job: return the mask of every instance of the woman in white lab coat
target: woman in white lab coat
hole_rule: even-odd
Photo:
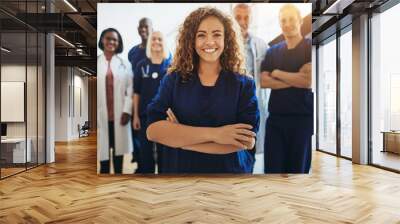
[[[114,149],[112,154],[114,169],[114,173],[122,173],[123,163],[123,155],[133,152],[133,143],[132,143],[130,122],[132,111],[132,105],[133,79],[132,70],[129,63],[124,61],[118,54],[123,51],[123,45],[121,36],[117,30],[112,28],[108,28],[101,33],[99,44],[99,48],[104,52],[97,58],[97,117],[98,121],[97,126],[97,140],[98,156],[100,160],[100,173],[110,173],[110,157],[111,153],[110,149]]]

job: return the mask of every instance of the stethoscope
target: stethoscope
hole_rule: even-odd
[[[146,71],[145,71],[143,66],[141,67],[142,73],[144,78],[148,78],[149,76],[149,65],[146,65]],[[158,74],[157,72],[153,72],[151,76],[153,79],[157,79],[158,78]]]

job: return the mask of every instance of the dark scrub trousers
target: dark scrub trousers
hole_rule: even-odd
[[[313,92],[309,89],[291,87],[286,89],[271,90],[271,93],[268,105],[269,115],[266,122],[264,158],[264,173],[308,173],[311,165],[311,145],[313,130]],[[266,71],[271,72],[276,69],[288,72],[294,73],[298,72],[303,65],[311,62],[311,40],[307,39],[303,39],[295,48],[288,49],[285,40],[273,46],[268,50],[264,60],[261,65],[261,71]]]
[[[114,149],[113,157],[114,173],[116,174],[120,174],[122,173],[123,155],[118,156],[116,155],[115,154],[115,142],[114,125],[114,121],[110,121],[108,122],[109,142],[109,151],[111,148]],[[110,160],[102,160],[104,161],[100,161],[100,173],[103,174],[109,174],[110,172]]]
[[[247,76],[236,74],[231,72],[221,71],[217,80],[214,86],[210,87],[202,85],[197,74],[193,74],[189,80],[182,80],[182,77],[176,73],[169,74],[164,77],[156,96],[149,105],[147,112],[149,125],[160,120],[165,120],[167,116],[166,111],[170,107],[181,124],[199,127],[217,127],[240,123],[245,123],[253,126],[252,131],[257,132],[259,124],[259,113],[255,89],[255,84],[253,80]],[[210,154],[175,148],[164,146],[163,151],[163,173],[251,173],[253,168],[255,159],[252,153],[248,150],[244,149],[228,154]]]
[[[128,53],[128,59],[131,64],[133,73],[139,61],[140,61],[146,58],[146,48],[141,48],[139,44],[131,48],[129,52]],[[138,150],[140,147],[139,135],[139,131],[137,131],[132,128],[132,137],[133,141],[134,149],[132,153],[132,158],[133,158],[131,162],[136,162],[133,160],[139,161],[140,159],[139,151]],[[141,173],[140,167],[136,168],[136,173]]]
[[[139,146],[137,151],[138,157],[138,165],[139,173],[155,173],[155,166],[157,162],[158,173],[162,173],[162,146],[157,143],[157,161],[155,161],[153,147],[154,147],[154,143],[148,140],[146,135],[147,125],[147,119],[146,110],[148,105],[156,94],[161,82],[167,71],[170,61],[167,59],[163,60],[161,64],[154,64],[147,58],[138,63],[134,72],[135,73],[134,80],[134,92],[140,96],[139,105],[139,115],[141,123],[141,128],[138,133]]]

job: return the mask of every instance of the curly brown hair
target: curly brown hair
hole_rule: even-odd
[[[197,72],[199,63],[199,57],[195,49],[195,37],[200,24],[205,18],[212,16],[218,18],[224,26],[224,49],[220,57],[220,61],[222,70],[236,73],[245,74],[244,63],[242,52],[242,45],[241,36],[236,24],[234,24],[233,20],[218,9],[211,7],[201,7],[191,13],[185,20],[183,24],[180,28],[177,40],[178,44],[175,52],[171,66],[168,70],[168,73],[176,72],[181,75],[184,81],[187,81],[193,74],[193,72]]]

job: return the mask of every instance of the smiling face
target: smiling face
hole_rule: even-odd
[[[195,49],[200,58],[200,62],[215,62],[219,61],[219,59],[224,49],[224,27],[220,20],[217,17],[211,16],[204,19],[200,24],[195,37]]]
[[[301,29],[302,21],[299,12],[296,8],[292,7],[286,7],[280,11],[279,19],[281,28],[284,36],[287,38],[295,37],[296,36],[301,35]]]
[[[251,12],[249,7],[236,7],[233,12],[234,12],[234,17],[241,29],[241,32],[243,37],[247,37],[250,21]]]
[[[138,33],[140,36],[142,40],[142,41],[146,42],[150,33],[152,32],[152,23],[149,19],[145,18],[145,19],[140,20],[138,28]]]
[[[208,7],[201,7],[190,13],[185,19],[179,31],[176,48],[171,65],[168,70],[169,73],[175,72],[180,74],[185,82],[193,75],[206,65],[211,69],[215,68],[236,73],[245,74],[242,52],[240,40],[240,35],[234,22],[230,17],[216,8]]]
[[[157,31],[158,32],[153,32],[151,36],[151,51],[155,53],[163,52],[163,38],[161,33]]]
[[[116,32],[112,32],[112,31],[104,34],[104,36],[102,40],[104,48],[104,51],[111,52],[115,52],[118,47],[118,34]]]

